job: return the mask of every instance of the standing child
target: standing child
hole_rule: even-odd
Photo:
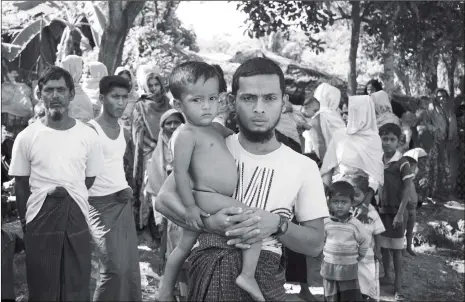
[[[411,170],[415,174],[414,180],[415,190],[418,195],[418,199],[411,199],[407,206],[408,214],[408,219],[406,225],[406,236],[407,244],[406,251],[413,256],[417,256],[413,250],[413,231],[416,219],[416,209],[421,206],[423,201],[426,197],[428,182],[428,173],[429,169],[427,159],[427,153],[423,149],[419,148],[415,148],[406,152],[404,156],[409,162]]]
[[[323,284],[325,297],[326,301],[359,301],[363,300],[358,281],[358,267],[359,263],[365,256],[367,252],[369,243],[369,239],[362,223],[351,215],[350,211],[352,203],[354,202],[354,188],[347,181],[337,181],[332,184],[329,189],[329,206],[332,217],[324,219],[325,243],[323,251],[324,259],[322,263],[320,273],[323,278]]]
[[[14,277],[13,268],[14,254],[21,252],[25,249],[24,242],[18,235],[12,232],[5,230],[2,226],[1,233],[1,243],[2,247],[1,254],[1,260],[2,264],[1,269],[1,300],[7,302],[11,301],[15,301],[14,284]]]
[[[382,233],[380,243],[382,250],[383,264],[385,275],[385,281],[390,281],[390,272],[391,253],[392,251],[394,265],[395,277],[394,287],[395,291],[395,300],[402,301],[405,299],[402,293],[402,265],[403,261],[402,252],[404,248],[404,236],[408,214],[406,208],[410,198],[415,196],[413,181],[414,174],[411,172],[410,165],[407,159],[397,150],[401,134],[401,130],[399,126],[393,123],[389,123],[384,125],[378,130],[382,141],[384,169],[384,185],[380,190],[379,209],[379,213],[385,227],[386,231]]]
[[[379,262],[382,258],[381,254],[380,239],[380,234],[384,232],[385,228],[377,211],[370,203],[368,206],[368,221],[363,224],[369,238],[369,246],[365,258],[360,261],[358,265],[358,278],[362,295],[365,301],[379,301],[380,288],[379,285]],[[348,177],[347,181],[354,187],[354,208],[366,206],[363,202],[369,189],[368,175],[361,174]]]
[[[213,126],[212,122],[217,114],[219,98],[219,76],[214,67],[202,62],[187,62],[175,67],[170,76],[170,89],[175,100],[174,104],[176,109],[182,112],[187,117],[187,122],[179,131],[174,150],[174,175],[179,195],[186,208],[186,221],[192,230],[184,229],[178,244],[169,257],[165,269],[165,273],[159,293],[159,301],[174,300],[173,291],[177,275],[200,234],[194,230],[199,231],[202,224],[201,216],[205,217],[224,208],[233,206],[247,208],[242,202],[238,201],[231,204],[217,204],[205,203],[197,204],[193,196],[191,182],[195,191],[214,192],[227,196],[232,196],[237,182],[237,170],[235,162],[226,145],[224,138],[228,134],[221,125]],[[236,284],[251,295],[254,300],[265,301],[260,289],[255,279],[255,272],[261,249],[262,242],[257,242],[248,249],[243,251],[242,271],[236,280]],[[218,130],[225,133],[221,135]]]
[[[319,150],[319,145],[322,145],[322,141],[318,140],[323,136],[317,134],[321,132],[321,128],[319,125],[319,119],[315,115],[320,109],[320,104],[317,99],[313,97],[308,97],[310,98],[305,99],[304,103],[301,108],[301,112],[308,122],[302,130],[306,130],[302,134],[303,141],[302,142],[304,154],[308,154],[309,158],[316,159],[321,162],[323,160],[318,156]]]

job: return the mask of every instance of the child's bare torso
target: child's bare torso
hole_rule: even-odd
[[[234,192],[237,182],[237,170],[234,158],[229,151],[226,145],[224,137],[211,127],[204,127],[200,128],[191,129],[195,138],[195,145],[190,163],[189,172],[194,184],[194,190],[200,191],[215,192],[227,196],[231,196]]]

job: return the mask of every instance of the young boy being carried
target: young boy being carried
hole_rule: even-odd
[[[397,124],[389,123],[384,125],[379,129],[379,133],[382,140],[382,145],[384,153],[383,160],[385,166],[384,173],[384,184],[380,191],[380,195],[378,209],[380,216],[386,229],[381,235],[381,241],[380,241],[385,278],[385,282],[390,282],[390,254],[392,251],[395,274],[395,279],[394,285],[396,301],[402,301],[405,299],[402,293],[402,283],[401,285],[403,259],[402,254],[404,247],[404,236],[408,214],[406,210],[409,200],[416,197],[413,181],[414,175],[411,170],[408,160],[397,150],[401,133],[401,129]]]
[[[234,159],[228,150],[224,138],[230,132],[218,125],[214,126],[212,122],[217,114],[219,99],[219,77],[214,67],[202,62],[186,62],[176,67],[171,74],[169,84],[171,93],[175,99],[174,106],[186,116],[187,122],[179,131],[174,150],[174,175],[179,195],[186,208],[186,222],[192,229],[199,230],[202,225],[201,216],[205,217],[224,208],[233,206],[247,208],[244,204],[238,201],[231,204],[225,204],[197,203],[193,196],[192,189],[199,191],[215,192],[227,196],[233,195],[237,182],[237,169]],[[165,269],[165,274],[159,292],[158,300],[163,301],[174,300],[173,291],[176,278],[198,237],[199,233],[184,228],[178,245],[168,258]],[[260,289],[255,279],[255,272],[261,249],[262,242],[258,242],[243,252],[242,270],[235,283],[250,294],[255,301],[265,301]]]
[[[361,291],[364,301],[379,301],[380,290],[379,281],[379,262],[382,258],[380,244],[380,234],[384,232],[385,228],[378,213],[372,204],[368,204],[368,222],[362,222],[369,238],[369,245],[367,253],[364,259],[361,260],[358,265],[358,278]],[[347,180],[354,188],[354,202],[353,207],[367,206],[363,202],[369,189],[369,184],[368,175],[363,175],[361,174],[348,177]]]
[[[333,182],[329,189],[329,207],[332,217],[324,219],[325,243],[323,251],[324,259],[322,263],[320,273],[323,278],[323,282],[325,301],[362,301],[358,280],[358,267],[359,263],[366,255],[370,241],[362,223],[351,215],[350,211],[354,200],[354,188],[346,181]]]

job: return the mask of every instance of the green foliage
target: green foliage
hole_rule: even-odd
[[[328,26],[332,25],[334,21],[334,15],[323,2],[311,1],[242,1],[237,4],[237,9],[247,14],[247,19],[245,22],[248,27],[246,31],[250,38],[259,38],[279,31],[284,32],[287,39],[289,39],[290,29],[301,29],[306,35],[308,40],[305,46],[309,47],[317,53],[323,51],[323,41],[312,36],[317,34]]]

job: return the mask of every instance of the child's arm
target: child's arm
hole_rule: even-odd
[[[374,247],[374,251],[375,259],[380,260],[382,259],[381,248],[380,244],[381,236],[380,234],[376,234],[378,235],[374,235],[374,243],[375,243]]]
[[[177,186],[177,190],[186,209],[186,221],[188,225],[197,229],[200,229],[202,225],[202,221],[200,216],[208,217],[209,215],[200,209],[196,204],[190,185],[190,179],[189,170],[191,161],[195,146],[195,135],[192,130],[186,128],[181,130],[175,142],[174,155],[174,175]]]
[[[363,225],[361,222],[357,221],[357,225],[356,238],[358,245],[358,252],[359,256],[356,261],[361,261],[365,256],[368,250],[369,244],[368,235],[365,230]]]
[[[404,157],[402,160],[405,161],[401,165],[400,169],[401,175],[403,181],[402,200],[397,213],[394,219],[393,224],[394,228],[400,227],[403,221],[404,212],[408,203],[411,198],[416,198],[416,194],[415,189],[413,182],[414,174],[411,172],[410,165]]]

